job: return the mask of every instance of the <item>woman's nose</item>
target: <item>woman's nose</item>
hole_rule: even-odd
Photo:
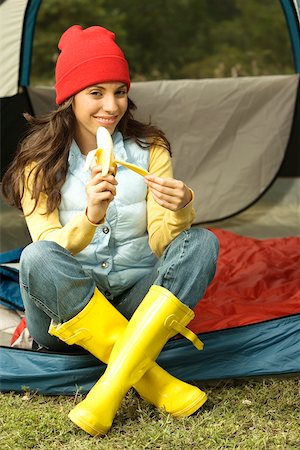
[[[117,112],[118,108],[116,100],[114,96],[115,95],[105,95],[103,99],[103,101],[102,106],[104,111],[110,114],[113,114]]]

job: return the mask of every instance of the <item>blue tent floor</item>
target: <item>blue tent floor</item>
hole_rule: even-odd
[[[273,375],[296,374],[300,372],[300,354],[299,350],[300,332],[300,314],[260,323],[202,334],[199,336],[205,345],[203,351],[198,351],[186,339],[174,339],[168,342],[159,356],[157,362],[176,377],[189,382],[230,379]],[[83,393],[88,392],[104,371],[105,365],[101,363],[90,354],[60,354],[1,347],[0,352],[0,391],[5,392],[12,391],[21,392],[25,389],[46,394],[73,394],[78,391]]]

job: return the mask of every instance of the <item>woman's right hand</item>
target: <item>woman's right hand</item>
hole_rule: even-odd
[[[114,198],[116,194],[116,187],[118,183],[114,175],[116,169],[111,166],[108,175],[102,176],[102,169],[101,164],[93,167],[90,180],[86,185],[87,203],[86,215],[90,222],[97,224],[101,222],[105,216],[109,204]]]

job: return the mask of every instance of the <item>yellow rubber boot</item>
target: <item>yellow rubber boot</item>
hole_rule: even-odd
[[[70,419],[85,431],[92,435],[105,435],[110,428],[116,413],[124,397],[131,386],[135,385],[154,364],[154,361],[167,341],[179,332],[191,340],[198,349],[202,349],[202,343],[191,331],[184,328],[194,317],[193,311],[183,304],[168,290],[159,286],[152,286],[143,301],[134,314],[113,348],[105,373],[91,390],[84,400],[75,407],[69,414]]]
[[[112,350],[117,340],[127,326],[128,322],[126,318],[109,302],[99,290],[95,288],[95,293],[85,308],[73,318],[62,324],[56,325],[52,323],[49,329],[49,333],[56,336],[69,345],[77,344],[88,351],[100,360],[107,364]],[[138,393],[148,402],[176,417],[182,417],[191,415],[201,407],[207,399],[206,394],[197,387],[184,382],[171,375],[154,362],[151,367],[144,375],[134,386]]]
[[[88,351],[101,361],[107,364],[112,350],[117,340],[127,326],[128,322],[126,318],[110,303],[100,291],[96,287],[94,294],[89,302],[82,311],[68,321],[61,324],[55,324],[52,320],[48,333],[57,337],[69,345],[76,345],[80,346]]]

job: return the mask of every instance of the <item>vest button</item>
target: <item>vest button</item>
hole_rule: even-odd
[[[104,269],[108,268],[109,264],[109,263],[105,261],[101,263],[101,267]]]
[[[108,227],[104,227],[102,230],[104,234],[108,234],[110,230],[109,229]]]

